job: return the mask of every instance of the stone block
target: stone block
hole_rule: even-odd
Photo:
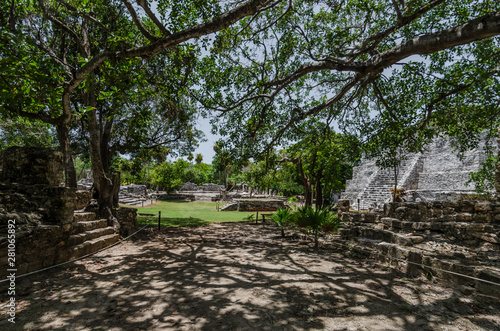
[[[116,210],[117,214],[117,218],[120,225],[120,235],[124,237],[128,236],[135,232],[137,227],[137,209],[133,208],[119,208]]]
[[[441,221],[446,222],[453,222],[457,220],[455,219],[457,219],[455,214],[449,214],[445,215],[442,215],[440,219]]]
[[[377,220],[379,216],[379,214],[375,213],[365,213],[364,215],[363,213],[364,222],[369,223],[375,223]]]
[[[483,223],[487,223],[491,222],[492,219],[491,214],[475,214],[473,217],[473,221],[476,222]]]
[[[413,244],[411,237],[405,235],[399,234],[395,234],[395,240],[396,244],[404,246],[412,246]]]
[[[493,206],[495,205],[489,201],[479,201],[475,204],[474,209],[477,211],[489,211],[493,210]]]
[[[414,222],[412,226],[413,226],[413,230],[420,231],[427,230],[431,229],[431,223],[429,222]]]
[[[473,217],[474,216],[470,213],[466,213],[464,212],[462,213],[457,213],[456,216],[456,220],[460,222],[468,222],[472,221]]]
[[[337,201],[338,212],[341,213],[349,212],[350,208],[350,200],[346,199],[341,199]]]
[[[75,194],[75,209],[82,209],[86,207],[89,203],[92,198],[92,193],[91,191],[83,190],[77,190]]]
[[[500,239],[496,234],[490,233],[473,232],[472,235],[473,236],[484,241],[489,242],[495,244],[500,244]]]
[[[385,218],[381,218],[381,222],[385,225],[390,229],[395,229],[393,228],[400,229],[401,227],[401,221],[398,219],[394,218],[384,217]]]
[[[461,212],[469,212],[474,210],[474,205],[475,205],[474,201],[467,200],[463,200],[459,202],[459,208]]]
[[[413,230],[413,226],[414,222],[403,221],[402,223],[401,221],[401,228],[403,231],[410,232]]]

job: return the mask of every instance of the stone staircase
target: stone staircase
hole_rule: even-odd
[[[132,194],[131,194],[120,192],[119,197],[119,203],[131,206],[141,206],[147,199],[143,197]]]
[[[479,294],[487,299],[499,300],[500,296],[500,286],[474,279],[478,278],[500,285],[500,206],[486,201],[480,202],[462,201],[459,202],[409,203],[391,203],[385,205],[384,214],[351,212],[341,214],[347,226],[340,230],[341,238],[352,244],[355,251],[373,257],[390,264],[398,270],[410,276],[424,275],[429,278],[434,278],[448,285],[453,284],[464,292]]]
[[[358,198],[359,200],[359,209],[380,208],[383,204],[392,200],[392,195],[391,188],[394,188],[394,183],[395,181],[393,169],[381,169],[377,167],[373,167],[374,171],[366,178],[367,184],[359,183],[354,183],[348,182],[348,187],[346,191],[352,191],[352,193],[347,193],[343,198],[351,200],[351,207],[358,210]],[[418,176],[418,172],[417,170],[421,156],[413,153],[408,159],[403,161],[398,169],[398,188],[411,188],[413,182],[415,181],[413,176]],[[352,184],[362,186],[363,188],[357,190],[352,188]]]
[[[117,242],[119,239],[119,235],[112,226],[108,226],[106,219],[96,219],[96,214],[93,212],[75,211],[72,226],[71,234],[68,240],[69,259],[74,259],[92,253]]]

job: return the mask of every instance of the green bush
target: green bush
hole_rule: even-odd
[[[272,215],[272,219],[281,229],[281,234],[284,239],[285,235],[284,231],[285,227],[289,225],[291,213],[289,209],[285,208],[281,208],[277,209],[276,213]]]
[[[297,214],[294,218],[296,219],[295,222],[298,227],[306,228],[310,230],[313,234],[315,243],[314,247],[317,248],[318,246],[318,235],[321,230],[326,233],[335,232],[340,226],[340,221],[335,213],[332,212],[330,207],[318,208],[314,208],[311,206],[306,206],[298,209]]]

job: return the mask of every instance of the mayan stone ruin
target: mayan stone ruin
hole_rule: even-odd
[[[121,235],[125,236],[135,230],[136,222],[135,209],[118,209],[117,213],[120,229],[115,228],[104,219],[99,219],[89,203],[91,198],[90,192],[62,186],[63,179],[62,158],[61,152],[45,148],[29,148],[13,147],[4,151],[1,156],[0,189],[0,232],[6,235],[8,220],[16,220],[16,264],[18,273],[22,274],[82,256],[96,251],[118,241]],[[0,265],[2,269],[1,278],[7,270],[7,237],[0,237]]]
[[[483,140],[479,147],[471,151],[466,152],[463,160],[459,159],[451,144],[450,139],[438,138],[427,146],[424,153],[414,154],[409,154],[406,160],[404,160],[398,169],[398,188],[404,188],[407,194],[405,200],[410,201],[459,200],[461,196],[475,193],[475,187],[473,183],[466,185],[470,172],[479,170],[486,157]],[[352,209],[366,209],[383,208],[383,204],[392,201],[391,188],[394,188],[394,169],[382,169],[377,167],[375,159],[362,159],[362,165],[353,168],[353,178],[347,181],[346,189],[341,198],[349,200]]]

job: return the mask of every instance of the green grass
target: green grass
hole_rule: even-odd
[[[158,212],[161,211],[161,226],[176,226],[193,227],[205,225],[213,223],[228,222],[237,222],[244,221],[244,218],[256,214],[252,212],[222,211],[216,211],[216,202],[169,202],[159,201],[152,205],[143,207],[138,207],[138,213],[145,213],[154,214],[155,216],[138,216],[138,225],[141,226],[145,225],[154,218],[152,225],[157,227],[158,221]]]

